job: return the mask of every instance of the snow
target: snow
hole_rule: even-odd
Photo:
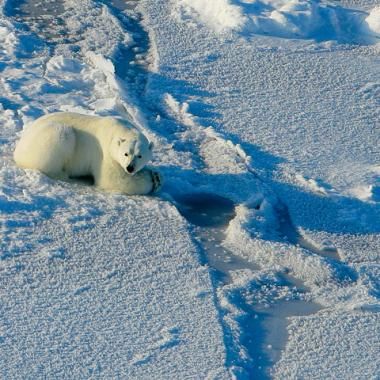
[[[290,343],[287,348],[283,359],[276,365],[273,378],[277,379],[288,378],[302,378],[317,379],[336,378],[375,379],[378,374],[378,362],[373,360],[378,354],[380,348],[377,337],[379,333],[379,325],[377,316],[371,313],[349,314],[340,314],[324,315],[306,318],[293,318],[288,328],[290,335]],[[335,350],[337,337],[339,337],[339,350]],[[320,357],[324,357],[323,366],[320,362]],[[316,325],[320,326],[318,330],[314,330]]]
[[[117,50],[114,41],[108,45],[99,39],[102,35],[95,32],[92,17],[100,18],[100,27],[117,24],[109,11],[100,11],[96,4],[88,1],[88,8],[81,8],[79,20],[88,16],[88,29],[83,33],[79,50],[74,53],[58,40],[53,52],[44,41],[19,30],[2,15],[1,20],[9,36],[1,53],[2,127],[1,145],[2,159],[0,172],[1,244],[1,355],[1,378],[48,377],[75,378],[97,377],[164,378],[170,374],[216,378],[228,378],[228,369],[224,367],[225,353],[223,334],[208,267],[201,263],[199,249],[190,234],[188,225],[171,203],[152,197],[128,197],[103,193],[85,185],[56,182],[34,171],[17,169],[11,159],[16,139],[24,125],[44,113],[59,110],[138,117],[132,104],[126,102],[122,82],[116,78],[112,58]],[[66,26],[74,35],[82,22],[75,23],[73,12],[79,12],[78,6],[70,2],[70,15]],[[39,50],[23,51],[30,41],[35,41]],[[99,54],[98,43],[102,44],[103,54]]]
[[[379,365],[379,228],[379,82],[378,3],[364,0],[337,2],[298,0],[133,1],[37,2],[29,0],[18,9],[12,0],[0,1],[0,121],[1,127],[0,146],[0,266],[1,298],[0,315],[1,377],[104,378],[296,378],[376,378]],[[161,193],[154,197],[133,197],[104,193],[85,183],[60,183],[33,171],[16,168],[11,154],[22,129],[42,114],[60,110],[129,118],[156,144],[153,165],[163,174],[165,182]]]
[[[210,27],[218,33],[233,30],[240,30],[245,21],[241,8],[235,5],[231,4],[231,2],[227,0],[216,0],[212,2],[205,2],[201,0],[179,0],[179,6],[183,9],[181,17],[183,18],[187,15],[191,17],[194,13],[202,22]]]
[[[367,17],[363,16],[363,12],[354,9],[344,8],[336,4],[311,0],[217,0],[210,2],[183,0],[177,0],[178,5],[177,18],[195,27],[198,21],[217,33],[226,33],[230,32],[239,33],[245,36],[253,34],[260,34],[288,38],[314,38],[318,40],[328,40],[335,39],[348,42],[363,40],[364,35],[378,36],[379,24],[379,7],[373,8]]]
[[[225,252],[233,253],[233,259],[250,270],[253,274],[242,273],[230,262],[229,282],[218,289],[218,298],[224,314],[229,350],[227,363],[239,366],[242,371],[258,378],[267,376],[274,363],[265,347],[280,347],[279,341],[270,343],[271,333],[260,339],[252,329],[259,329],[269,316],[255,324],[249,320],[258,306],[252,303],[264,285],[253,286],[251,299],[244,296],[257,276],[267,276],[268,271],[283,276],[288,287],[296,286],[305,298],[304,303],[317,303],[323,310],[323,317],[303,315],[296,318],[310,322],[309,330],[328,336],[330,347],[339,352],[348,351],[335,330],[321,331],[322,322],[330,316],[342,315],[342,325],[336,318],[337,329],[345,330],[344,316],[371,310],[370,327],[359,331],[364,342],[378,325],[377,307],[378,303],[377,281],[371,273],[376,273],[379,257],[377,173],[379,140],[377,83],[379,77],[377,40],[369,38],[363,21],[373,12],[371,6],[363,10],[353,5],[345,7],[326,2],[230,1],[229,5],[241,8],[236,17],[237,30],[223,23],[223,16],[216,21],[191,5],[176,0],[173,5],[161,3],[152,6],[144,1],[145,24],[152,29],[159,58],[159,76],[151,76],[147,93],[148,100],[162,110],[161,104],[170,103],[170,111],[165,114],[176,119],[181,129],[160,118],[160,129],[176,134],[179,141],[191,139],[201,146],[204,170],[213,173],[240,173],[213,184],[210,178],[208,188],[213,188],[213,192],[231,199],[236,203],[236,215],[230,222],[220,243]],[[292,355],[294,368],[286,374],[287,378],[297,377],[296,367],[302,366],[302,357],[297,352],[286,349],[299,339],[314,339],[305,329],[298,335],[289,335],[279,349],[283,361]],[[365,367],[374,377],[374,369],[361,354],[359,346],[353,346],[348,354],[357,359],[356,368]],[[316,351],[310,342],[304,355],[317,356],[313,373],[320,371],[326,357],[323,351]],[[335,377],[350,378],[350,367],[339,363]],[[208,145],[204,130],[210,130],[217,138]],[[372,346],[370,357],[378,364],[378,348]],[[289,291],[288,303],[292,304],[297,295]],[[218,17],[219,2],[212,2],[215,6],[214,16]],[[263,347],[259,355],[255,346],[255,339]],[[297,313],[286,315],[290,324]],[[243,274],[248,277],[245,285],[240,285]],[[193,151],[193,145],[188,144],[187,151]]]
[[[376,36],[380,36],[380,6],[373,8],[365,19],[365,24],[366,24],[368,28],[368,32],[371,33]]]
[[[218,325],[218,316],[215,309],[208,270],[200,266],[196,259],[197,251],[188,234],[186,227],[173,206],[156,200],[109,196],[61,185],[45,184],[53,193],[50,198],[31,199],[29,208],[50,204],[49,214],[29,222],[20,213],[20,207],[9,202],[2,206],[8,211],[6,225],[20,236],[9,236],[12,245],[4,251],[10,257],[2,259],[1,272],[2,301],[1,340],[1,375],[8,378],[43,377],[84,378],[89,376],[141,378],[164,377],[171,373],[206,377],[209,371],[216,370],[223,379],[224,348],[221,343],[222,333]],[[35,178],[28,189],[35,191]],[[12,246],[16,239],[22,246]]]

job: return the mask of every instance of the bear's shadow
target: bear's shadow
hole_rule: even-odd
[[[72,180],[70,181],[81,185],[88,186],[94,186],[95,184],[95,180],[93,176],[91,175],[84,175],[80,176],[70,176],[69,179]]]

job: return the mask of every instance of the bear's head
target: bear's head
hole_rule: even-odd
[[[117,137],[114,141],[115,146],[113,148],[113,157],[122,167],[127,174],[133,175],[143,168],[152,158],[152,153],[153,143],[149,143],[149,142],[145,136],[139,133],[132,137],[130,135],[125,137]]]

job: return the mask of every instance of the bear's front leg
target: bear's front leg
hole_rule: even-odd
[[[95,184],[99,187],[109,191],[123,193],[129,195],[144,195],[156,192],[161,188],[162,180],[160,174],[156,171],[146,168],[143,169],[133,175],[125,173],[121,168],[116,166],[112,168],[104,168],[101,175],[95,177]]]
[[[159,172],[152,170],[150,170],[153,184],[152,193],[158,192],[161,189],[162,185],[162,177]]]
[[[127,194],[144,195],[152,193],[159,191],[162,186],[162,178],[159,172],[146,168],[144,168],[134,175],[132,176],[127,176],[125,186],[123,192]]]

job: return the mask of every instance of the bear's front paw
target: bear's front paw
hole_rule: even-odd
[[[153,185],[152,189],[152,193],[156,192],[160,190],[162,186],[162,178],[158,171],[151,171],[151,176]]]

